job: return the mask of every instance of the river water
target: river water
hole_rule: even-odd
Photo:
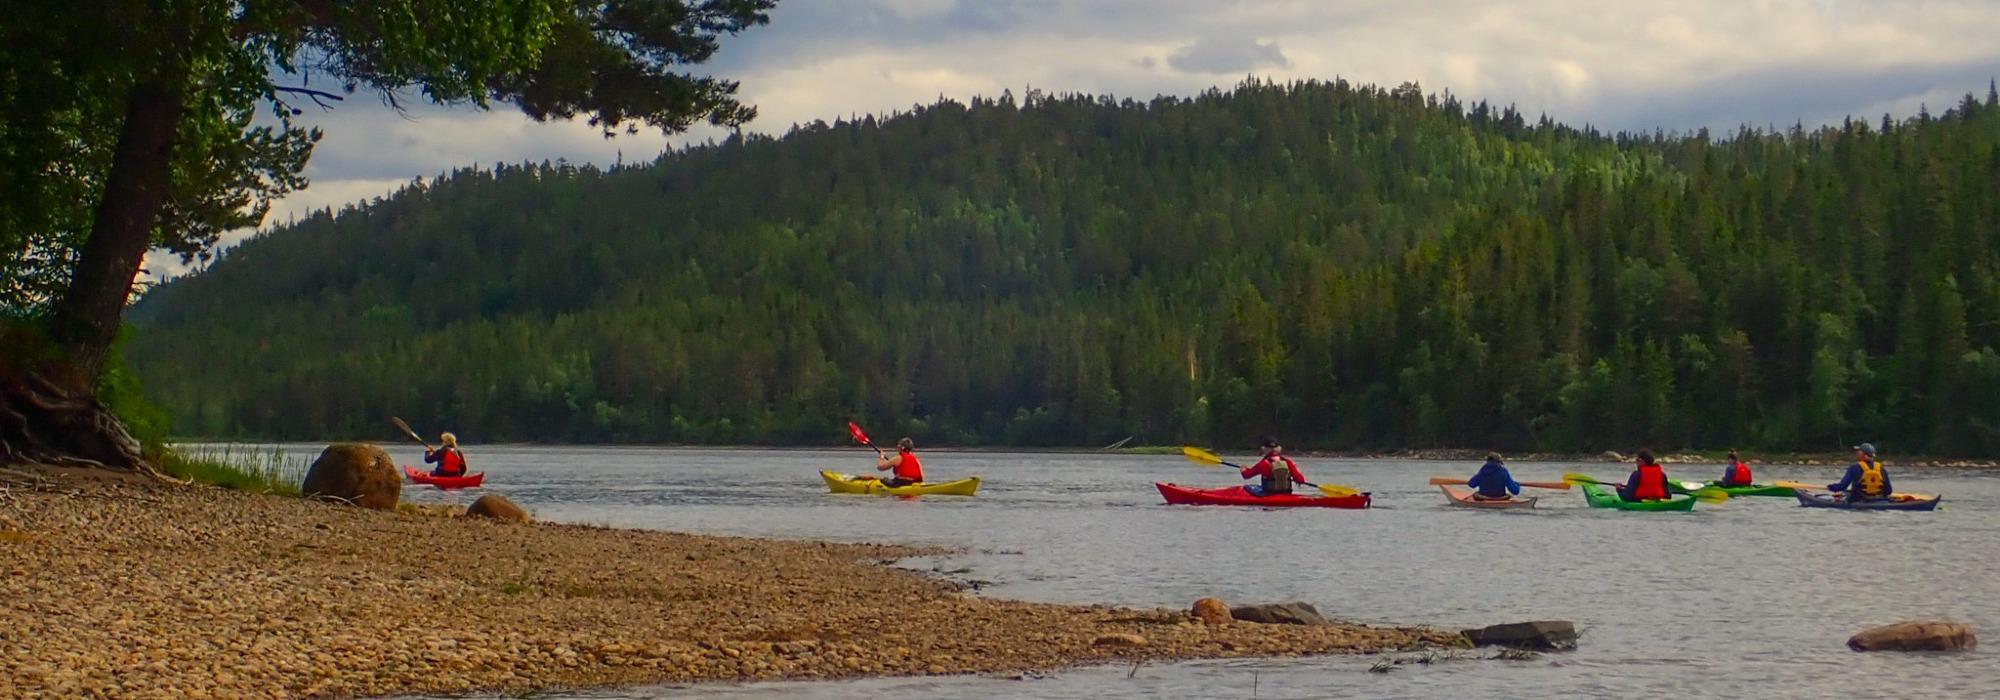
[[[1930,513],[1864,513],[1801,508],[1787,498],[1743,498],[1678,514],[1591,510],[1577,491],[1546,491],[1537,510],[1498,512],[1446,508],[1429,475],[1469,476],[1478,464],[1384,460],[1301,460],[1313,481],[1349,484],[1376,494],[1370,511],[1163,506],[1153,481],[1216,486],[1237,483],[1233,473],[1163,456],[928,451],[925,471],[935,481],[979,473],[986,479],[977,498],[898,499],[827,494],[816,470],[867,470],[874,456],[867,451],[734,450],[588,447],[471,447],[468,456],[487,484],[548,520],[727,534],[941,545],[966,548],[965,555],[908,564],[983,582],[981,595],[1042,601],[1184,608],[1204,595],[1232,601],[1306,600],[1333,617],[1373,623],[1461,627],[1535,619],[1573,619],[1582,631],[1581,650],[1527,661],[1461,660],[1371,674],[1368,657],[1219,661],[1062,671],[1032,680],[966,677],[651,687],[548,696],[586,700],[704,697],[900,699],[1242,697],[1276,698],[1393,697],[2000,697],[2000,668],[1988,649],[1966,654],[1858,654],[1844,648],[1845,638],[1865,627],[1908,619],[1943,618],[1970,621],[1981,633],[1999,634],[2000,472],[1898,469],[1899,490],[1946,494],[1943,509]],[[1556,480],[1566,470],[1622,479],[1623,465],[1511,464],[1517,480]],[[1758,480],[1834,481],[1835,469],[1762,465]],[[1715,479],[1718,465],[1670,468],[1676,479]],[[472,499],[410,486],[406,500]],[[391,449],[400,462],[419,463],[418,451]]]

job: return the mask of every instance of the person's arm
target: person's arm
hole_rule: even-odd
[[[892,457],[886,455],[878,456],[878,463],[876,467],[878,471],[886,471],[894,468],[900,465],[902,458],[902,454],[898,454]]]
[[[1504,472],[1506,487],[1509,493],[1513,495],[1519,495],[1521,492],[1521,485],[1512,477],[1510,472]]]
[[[1857,464],[1849,467],[1841,480],[1837,483],[1828,485],[1828,491],[1839,492],[1844,492],[1858,480],[1861,471],[1859,465]]]
[[[440,452],[436,450],[427,448],[425,452],[424,459],[425,463],[437,463],[443,458]]]
[[[1882,475],[1883,483],[1883,496],[1889,496],[1895,493],[1888,471],[1883,467]]]
[[[1479,489],[1484,479],[1488,474],[1488,470],[1482,467],[1472,478],[1468,479],[1466,484],[1468,488],[1475,490]]]
[[[1249,467],[1242,468],[1239,472],[1240,477],[1244,479],[1256,478],[1269,473],[1271,459],[1269,457],[1265,457]]]
[[[1303,473],[1291,459],[1287,458],[1282,458],[1286,464],[1291,478],[1294,483],[1305,483],[1307,480]]]
[[[1628,475],[1628,478],[1622,489],[1628,493],[1636,492],[1635,491],[1640,479],[1640,471],[1636,469]]]

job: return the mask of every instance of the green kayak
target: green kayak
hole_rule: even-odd
[[[1638,511],[1691,511],[1694,507],[1695,499],[1687,494],[1675,495],[1671,500],[1631,502],[1624,501],[1613,488],[1591,484],[1581,484],[1581,488],[1589,506],[1595,508],[1608,508]]]
[[[1796,491],[1792,488],[1766,485],[1756,485],[1737,487],[1720,486],[1716,481],[1703,482],[1702,487],[1713,487],[1721,490],[1732,497],[1758,496],[1792,498]],[[1680,482],[1670,483],[1670,489],[1675,493],[1687,493],[1691,491]]]

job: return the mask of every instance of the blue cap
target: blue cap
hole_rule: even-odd
[[[1862,443],[1852,448],[1871,457],[1877,456],[1877,451],[1875,447],[1872,443]]]

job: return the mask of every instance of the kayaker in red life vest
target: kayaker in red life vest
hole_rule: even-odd
[[[1855,447],[1855,463],[1848,468],[1841,481],[1828,486],[1829,490],[1837,493],[1846,492],[1848,501],[1876,501],[1889,500],[1894,491],[1886,470],[1878,460],[1875,446],[1870,443],[1863,443]]]
[[[424,456],[425,463],[435,463],[439,465],[431,471],[431,476],[455,477],[464,475],[467,470],[466,462],[458,447],[457,439],[453,433],[445,432],[440,435],[441,446],[436,449],[427,449]]]
[[[1745,487],[1753,485],[1753,480],[1750,468],[1744,464],[1736,452],[1732,451],[1727,454],[1730,463],[1720,483],[1726,487]]]
[[[1625,486],[1619,489],[1619,495],[1627,502],[1666,500],[1671,497],[1665,472],[1649,450],[1643,449],[1637,453],[1637,467],[1628,478]]]
[[[920,461],[914,453],[914,444],[912,438],[904,437],[897,442],[897,453],[893,456],[878,456],[877,471],[893,470],[893,478],[883,482],[885,486],[896,487],[922,483],[924,479]]]
[[[1275,438],[1267,437],[1261,443],[1263,457],[1259,462],[1240,471],[1242,479],[1259,478],[1260,484],[1245,486],[1245,491],[1256,496],[1282,495],[1292,493],[1292,483],[1306,483],[1306,478],[1293,461],[1282,455],[1283,449]]]

